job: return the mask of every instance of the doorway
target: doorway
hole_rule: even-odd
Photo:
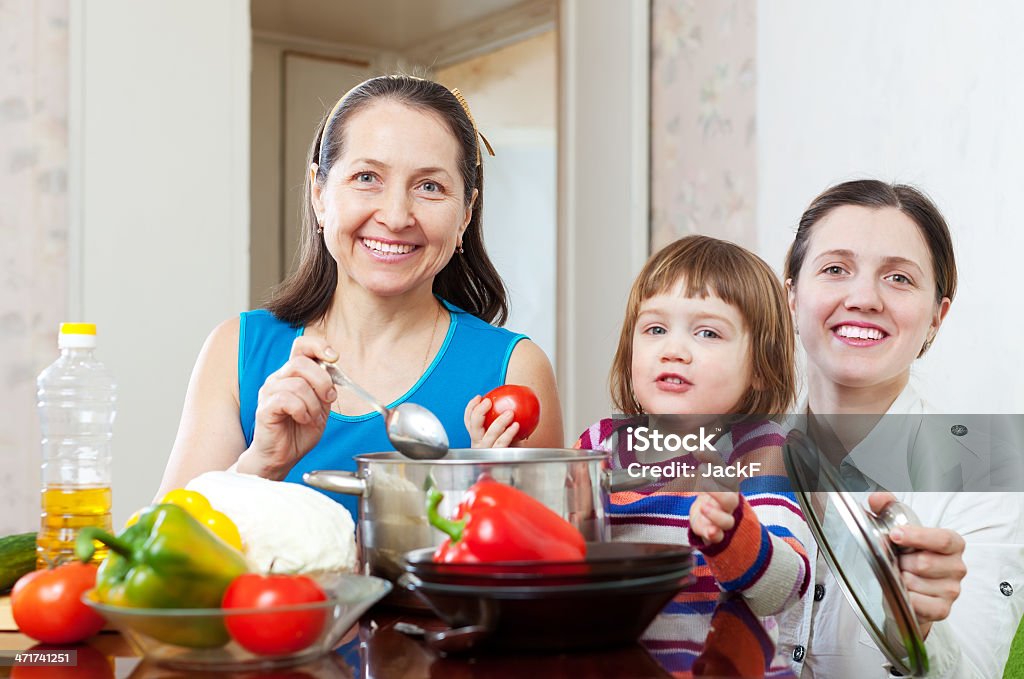
[[[483,229],[488,251],[509,290],[510,312],[507,327],[530,336],[554,362],[556,345],[556,205],[557,45],[555,0],[489,0],[472,3],[380,1],[355,7],[330,0],[253,0],[250,303],[259,308],[294,265],[308,146],[322,117],[344,92],[368,77],[395,72],[416,73],[461,90],[472,107],[474,118],[495,149],[495,156],[484,158],[486,197]]]

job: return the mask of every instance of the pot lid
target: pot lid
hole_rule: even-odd
[[[900,576],[895,548],[888,538],[889,530],[901,524],[919,523],[910,508],[898,502],[891,503],[877,516],[863,507],[857,499],[866,499],[867,493],[851,493],[836,470],[817,450],[812,440],[795,428],[788,436],[783,452],[786,467],[797,497],[819,549],[861,623],[897,673],[919,677],[927,672],[928,662],[922,634]]]

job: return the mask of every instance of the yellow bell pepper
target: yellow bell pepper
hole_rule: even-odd
[[[203,495],[195,491],[183,489],[176,489],[166,493],[157,504],[171,504],[179,506],[186,510],[189,514],[222,540],[239,551],[243,551],[243,543],[237,527],[227,515],[214,509]],[[132,515],[125,524],[125,528],[129,527],[138,521],[139,515],[143,510],[139,510]]]
[[[240,551],[244,551],[243,542],[239,530],[233,521],[225,514],[211,508],[202,521],[206,527],[228,544]]]

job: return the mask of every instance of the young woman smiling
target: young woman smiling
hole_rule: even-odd
[[[956,295],[957,273],[950,234],[943,216],[927,197],[912,187],[867,180],[846,182],[826,190],[805,210],[784,267],[789,304],[806,357],[807,402],[799,409],[833,433],[839,453],[832,461],[840,465],[877,441],[877,430],[910,421],[899,416],[937,413],[910,384],[910,367],[932,345]],[[1000,677],[1024,602],[1024,502],[1020,493],[874,492],[868,502],[875,512],[896,498],[913,508],[923,525],[902,527],[890,537],[899,545],[916,551],[899,557],[902,578],[923,633],[930,666],[929,677]],[[814,602],[798,624],[782,627],[804,677],[887,677],[883,656],[869,640],[821,558],[812,554],[816,584]],[[944,432],[915,432],[917,445],[928,440],[924,450],[908,451],[908,455],[939,456],[943,447],[972,446],[969,437],[959,438],[947,428]],[[837,418],[833,415],[874,415],[868,418]],[[917,418],[926,430],[935,420]]]

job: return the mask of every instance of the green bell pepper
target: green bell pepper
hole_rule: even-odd
[[[161,609],[219,608],[225,590],[234,578],[248,571],[244,555],[217,537],[180,506],[164,504],[149,507],[140,514],[138,520],[116,537],[98,528],[85,528],[80,531],[76,544],[76,555],[83,561],[89,561],[95,550],[94,540],[109,547],[109,555],[99,566],[94,594],[99,602],[119,607]],[[221,616],[202,616],[185,620],[156,615],[147,618],[140,615],[133,626],[139,631],[163,642],[194,648],[212,648],[224,645],[229,637]]]

